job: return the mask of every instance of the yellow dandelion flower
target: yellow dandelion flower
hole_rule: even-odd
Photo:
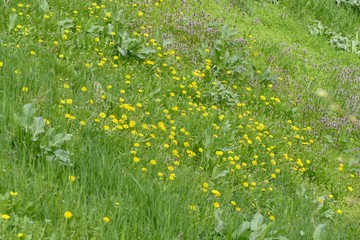
[[[177,176],[173,173],[172,172],[169,176],[169,178],[172,182],[175,178]]]
[[[219,208],[220,206],[221,205],[217,202],[214,202],[213,206],[215,207],[213,208]]]
[[[223,152],[221,151],[217,151],[214,153],[218,156],[222,156],[223,154]]]
[[[189,207],[191,210],[195,211],[197,209],[196,205],[191,204]]]
[[[103,221],[106,223],[107,223],[111,220],[107,217],[103,217]]]
[[[10,196],[17,196],[19,194],[15,191],[11,191],[10,194]]]
[[[2,214],[1,217],[3,220],[9,220],[10,218],[11,217],[7,214]]]
[[[17,234],[18,239],[19,238],[21,238],[25,237],[25,234],[20,232],[20,233]]]
[[[67,220],[68,219],[72,218],[73,214],[69,211],[66,211],[64,214],[64,216]]]
[[[102,112],[98,115],[102,118],[106,118],[106,114],[103,112]]]

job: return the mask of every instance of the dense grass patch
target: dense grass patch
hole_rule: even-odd
[[[0,165],[2,172],[0,179],[1,239],[130,239],[355,239],[359,234],[359,146],[359,55],[355,52],[342,50],[329,42],[329,34],[310,34],[315,20],[351,39],[359,28],[357,12],[330,1],[138,1],[79,1],[63,2],[42,0],[37,2],[5,1],[0,11],[5,20],[0,22],[0,96],[2,100],[0,111]]]

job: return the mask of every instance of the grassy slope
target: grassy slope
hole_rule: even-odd
[[[274,215],[277,219],[271,224],[271,230],[284,230],[278,234],[296,240],[302,231],[305,239],[311,238],[315,228],[322,223],[329,224],[322,236],[335,236],[339,239],[351,239],[358,234],[355,220],[360,214],[354,207],[358,204],[358,177],[351,178],[351,161],[357,156],[349,150],[356,149],[359,139],[355,131],[345,137],[336,135],[351,124],[346,124],[339,130],[332,130],[324,126],[321,117],[336,115],[327,109],[327,104],[313,95],[317,88],[326,88],[338,103],[346,107],[344,101],[356,91],[357,86],[350,85],[347,79],[336,81],[342,68],[352,64],[358,67],[360,60],[355,55],[335,50],[324,38],[307,35],[307,20],[282,5],[262,5],[257,2],[248,3],[245,14],[223,1],[218,5],[193,3],[184,5],[164,2],[158,7],[117,3],[105,3],[107,12],[112,12],[113,19],[118,8],[125,8],[120,22],[113,22],[116,32],[129,31],[148,32],[160,45],[164,44],[157,29],[172,36],[174,44],[169,46],[178,50],[179,60],[170,54],[162,58],[150,54],[149,59],[155,61],[154,67],[142,64],[142,60],[120,58],[119,62],[111,60],[116,51],[109,43],[113,38],[105,33],[77,33],[74,25],[68,41],[61,40],[63,34],[56,24],[59,20],[71,16],[75,17],[77,25],[86,26],[87,19],[106,27],[106,21],[93,15],[104,16],[104,11],[100,10],[89,16],[87,8],[91,6],[77,1],[64,7],[50,2],[51,11],[56,12],[47,23],[43,18],[44,12],[35,6],[31,7],[31,19],[27,25],[35,28],[30,36],[18,38],[16,34],[6,32],[8,22],[1,22],[1,42],[8,45],[0,48],[0,59],[5,65],[0,69],[2,106],[0,122],[1,128],[1,199],[0,212],[9,214],[12,218],[4,223],[1,235],[11,239],[19,232],[24,232],[28,238],[50,238],[80,237],[112,239],[134,237],[152,239],[230,238],[244,220],[250,221],[257,210],[266,216]],[[73,168],[46,162],[36,155],[41,152],[17,124],[13,115],[21,113],[21,106],[33,101],[38,110],[35,116],[44,115],[59,132],[64,131],[73,134],[72,141],[64,147],[73,153]],[[239,30],[239,36],[248,42],[235,47],[225,44],[225,48],[246,57],[245,71],[239,74],[225,75],[229,67],[217,61],[213,54],[203,58],[193,49],[198,48],[200,42],[208,42],[210,49],[219,35],[211,33],[204,33],[202,24],[194,27],[192,32],[176,29],[177,25],[189,28],[188,20],[211,22],[200,15],[199,9],[211,14],[211,18],[225,18],[225,22]],[[107,132],[103,126],[113,126],[111,119],[103,120],[98,116],[101,111],[127,123],[131,120],[136,121],[136,134],[127,131]],[[205,72],[205,58],[210,58],[221,70],[220,76],[207,72],[205,80],[192,75],[195,68]],[[220,202],[220,216],[227,225],[221,230],[214,214],[213,202]],[[134,112],[117,108],[119,96],[133,106],[141,102]],[[277,76],[284,80],[272,82],[273,88],[268,87],[266,70],[270,66],[272,70],[270,76]],[[266,105],[261,96],[280,98],[283,103]],[[297,134],[316,141],[308,147],[295,138]],[[1,15],[9,16],[12,7],[19,9],[14,1],[1,10]],[[257,127],[256,121],[263,123],[274,138],[267,137]],[[233,99],[245,103],[245,107],[228,106]],[[245,134],[249,135],[254,144],[241,143]],[[171,181],[169,166],[175,167],[176,179]],[[105,67],[96,66],[103,56],[108,58]],[[71,211],[74,215],[72,219],[64,220],[64,211]],[[244,182],[256,182],[257,186],[249,189],[243,186]],[[304,174],[300,173],[299,157],[307,168]],[[99,85],[94,82],[100,83],[107,99],[101,101]],[[225,97],[217,100],[208,97],[212,92]],[[64,118],[66,112],[78,117],[75,121]],[[343,173],[338,171],[340,156],[345,166]],[[73,99],[73,105],[60,103],[61,99]],[[270,178],[277,168],[281,170],[276,180]],[[229,201],[235,201],[241,209],[238,213]],[[210,192],[215,189],[222,193],[218,199]],[[254,138],[262,135],[266,148]],[[161,64],[166,63],[176,69],[176,74]],[[165,27],[160,24],[164,16],[170,20]],[[222,170],[231,172],[222,177],[215,177]],[[159,130],[159,122],[165,122],[166,131]],[[134,154],[140,158],[140,164],[133,163]],[[254,155],[260,156],[257,165],[253,165]],[[125,83],[126,75],[132,75],[130,84]],[[139,10],[145,11],[145,17],[136,16]],[[201,189],[204,182],[209,182],[209,189]],[[290,126],[299,126],[300,132],[294,132]],[[335,214],[336,209],[343,209],[344,215]],[[111,218],[109,224],[102,221],[104,216]],[[87,120],[84,127],[79,126],[79,120]],[[53,47],[53,40],[60,41],[59,47]],[[169,135],[174,135],[178,143],[169,140]],[[18,196],[10,196],[9,191],[18,191]],[[313,127],[311,131],[300,130],[309,125]],[[75,182],[68,181],[70,175],[76,176]],[[140,26],[149,26],[154,29],[141,30]],[[171,80],[174,75],[187,80]],[[346,186],[352,186],[356,191],[348,192]],[[88,92],[81,92],[81,86],[87,86]],[[150,165],[150,159],[156,159],[157,165]],[[220,234],[213,232],[217,222]],[[83,66],[86,62],[93,64],[89,69]],[[156,69],[161,70],[160,77],[155,77]],[[220,150],[224,153],[223,157],[214,154]],[[120,67],[116,68],[108,62],[116,62]],[[235,166],[246,162],[239,171]],[[29,92],[21,92],[24,86],[29,88]],[[197,98],[196,90],[201,91],[201,98]],[[182,52],[185,43],[190,50]],[[196,152],[193,158],[186,150]],[[88,104],[89,99],[96,101],[92,106]],[[295,160],[283,158],[285,153]],[[101,41],[97,44],[94,37],[100,37]],[[219,90],[221,86],[228,86],[225,91]],[[233,160],[235,156],[240,157],[239,163]],[[147,124],[151,129],[144,129],[142,124]],[[65,54],[65,59],[58,58],[59,54]],[[126,90],[126,94],[119,94],[120,89]],[[40,37],[45,44],[37,43]],[[171,150],[179,150],[178,156]],[[166,176],[158,177],[160,171]],[[339,87],[346,90],[338,93]],[[168,142],[170,149],[163,147]],[[146,166],[147,174],[141,171]],[[14,73],[17,68],[22,74]],[[78,17],[73,10],[79,10]],[[312,162],[306,166],[306,159]],[[265,223],[271,222],[267,216]],[[181,18],[180,9],[185,17]],[[30,54],[34,50],[37,56]],[[318,202],[324,198],[324,204]]]

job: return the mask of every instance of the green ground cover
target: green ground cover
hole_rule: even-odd
[[[360,203],[359,182],[360,54],[358,39],[360,24],[357,4],[346,1],[295,0],[273,1],[245,1],[241,0],[195,1],[54,1],[46,0],[30,1],[4,0],[0,8],[0,83],[0,170],[0,239],[313,239],[356,239],[359,234]]]

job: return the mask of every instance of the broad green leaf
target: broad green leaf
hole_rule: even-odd
[[[48,12],[49,10],[49,5],[47,1],[48,0],[41,0],[39,5],[41,9],[45,12]]]
[[[265,228],[266,230],[266,224],[262,224],[262,225],[250,234],[249,239],[250,240],[259,240],[263,239]]]
[[[14,27],[16,22],[17,16],[17,14],[13,13],[11,15],[10,13],[9,20],[8,31],[11,31]]]
[[[162,90],[161,87],[158,88],[152,91],[149,95],[150,99],[151,98]]]
[[[124,20],[123,19],[124,15],[123,14],[123,10],[119,10],[116,14],[115,20],[116,22]]]
[[[62,149],[56,149],[58,150],[54,151],[54,156],[55,154],[56,159],[60,160],[62,162],[67,165],[71,165],[70,154],[69,152]]]
[[[234,240],[235,239],[244,235],[246,231],[248,231],[250,229],[251,223],[247,221],[245,221],[234,231],[233,236]]]
[[[37,141],[39,139],[38,136],[40,134],[45,132],[44,128],[45,126],[45,120],[41,117],[34,117],[33,120],[33,127],[32,125],[33,134],[32,141]]]
[[[323,233],[325,232],[326,224],[319,224],[316,228],[313,234],[313,240],[320,240],[322,236]]]
[[[93,24],[90,25],[84,30],[88,33],[94,33],[103,32],[104,28],[103,26],[100,26]]]
[[[25,117],[32,117],[35,112],[35,109],[33,109],[33,106],[30,102],[29,104],[25,104],[23,107],[23,112]]]
[[[137,51],[136,50],[136,54],[135,52],[136,56],[142,59],[144,59],[146,55],[151,54],[149,53],[154,53],[155,51],[154,49],[148,48],[142,47],[144,48],[142,48]]]
[[[49,142],[49,145],[53,147],[61,147],[62,144],[66,141],[67,141],[71,140],[72,136],[71,134],[63,133],[58,133],[60,134],[56,134]]]
[[[220,211],[221,210],[217,209],[214,211],[216,223],[215,226],[215,232],[220,233],[222,233],[225,227],[225,223],[224,222],[221,218]]]
[[[107,32],[110,36],[114,30],[114,29],[113,25],[109,23],[108,26],[108,30]]]
[[[57,22],[59,23],[57,23],[59,27],[62,27],[68,29],[66,28],[70,28],[74,26],[73,20],[70,18],[66,18],[64,19]]]
[[[120,47],[118,47],[118,50],[123,57],[127,57],[127,51],[123,49]]]
[[[264,218],[258,211],[254,216],[251,222],[251,229],[252,231],[256,231],[258,229],[262,227],[262,225]]]
[[[212,178],[214,179],[218,179],[217,178],[228,176],[226,175],[231,171],[227,170],[224,170],[219,172],[215,175],[216,176]]]

